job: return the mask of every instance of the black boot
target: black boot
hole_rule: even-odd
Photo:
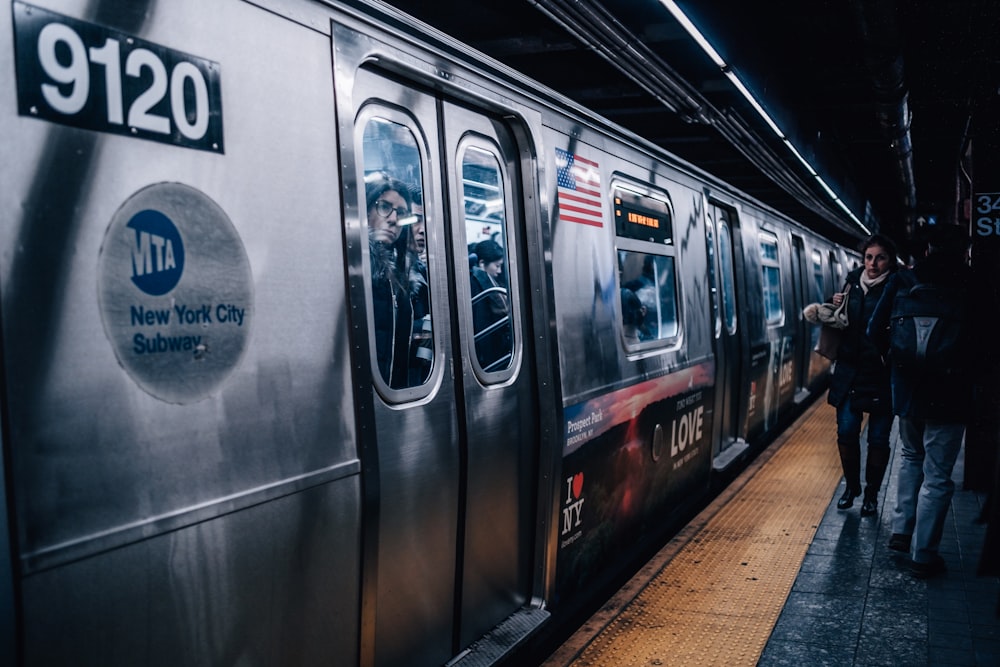
[[[874,516],[877,512],[877,495],[870,496],[866,489],[860,513],[862,517]]]
[[[861,516],[874,516],[877,511],[877,498],[880,488],[892,451],[887,447],[872,447],[869,442],[867,455],[865,475],[866,485],[863,504],[861,510]]]
[[[837,442],[847,488],[837,503],[837,508],[843,510],[851,508],[855,498],[861,495],[860,472],[860,445],[859,441],[847,442]]]
[[[837,503],[837,509],[844,510],[851,508],[853,505],[854,499],[860,495],[860,491],[857,491],[848,487]]]

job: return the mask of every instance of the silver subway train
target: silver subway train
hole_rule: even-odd
[[[818,333],[799,316],[803,305],[833,293],[858,257],[703,172],[377,1],[245,0],[14,0],[0,16],[2,186],[0,190],[0,421],[3,455],[0,543],[0,663],[14,665],[361,665],[365,667],[498,664],[567,622],[629,568],[639,551],[665,541],[685,513],[706,500],[717,480],[744,465],[825,382],[830,364],[812,351]]]

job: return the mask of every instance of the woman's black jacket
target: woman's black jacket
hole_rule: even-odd
[[[867,324],[889,278],[870,288],[867,295],[859,284],[864,267],[853,270],[848,274],[846,282],[849,287],[848,326],[839,348],[828,395],[828,402],[837,407],[849,396],[853,408],[877,414],[888,414],[891,410],[890,370],[883,364],[882,357],[874,344],[866,335]]]

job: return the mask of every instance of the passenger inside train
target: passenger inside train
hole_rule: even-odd
[[[473,307],[473,320],[476,337],[476,351],[480,364],[484,370],[497,370],[506,366],[502,362],[510,357],[512,346],[511,328],[509,324],[509,305],[505,279],[503,275],[504,253],[500,245],[493,240],[484,240],[475,245],[476,263],[471,269],[471,291]]]
[[[629,326],[628,318],[633,317],[638,313],[631,298],[626,296],[626,292],[637,298],[641,309],[642,321],[637,323],[633,329],[637,339],[627,342],[641,342],[671,338],[677,334],[678,324],[675,297],[675,281],[672,257],[621,250],[619,254],[619,276],[623,289],[621,293],[623,325]]]
[[[421,262],[425,265],[425,275],[427,260],[426,237],[422,192],[419,186],[411,186],[410,190],[412,203],[411,208],[412,215],[415,220],[410,228],[410,233],[408,249],[416,254]]]
[[[414,331],[426,323],[429,331],[429,299],[425,266],[413,251],[411,262],[407,247],[410,236],[409,225],[401,227],[400,222],[411,216],[411,198],[409,185],[383,174],[376,174],[366,179],[367,216],[372,280],[372,303],[377,363],[382,378],[391,388],[398,389],[419,384],[425,380],[430,366],[430,359],[421,357],[412,341]]]
[[[433,340],[430,304],[426,246],[426,230],[424,221],[421,189],[417,186],[411,186],[410,190],[412,202],[411,209],[412,213],[406,220],[407,224],[403,227],[398,253],[405,247],[406,267],[414,313],[410,355],[409,386],[416,386],[424,383],[428,378],[433,360]]]
[[[636,294],[631,289],[623,287],[620,294],[622,306],[623,334],[626,345],[638,345],[644,337],[648,337],[648,333],[643,330],[646,313],[646,308]]]

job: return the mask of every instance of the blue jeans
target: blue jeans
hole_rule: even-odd
[[[963,423],[937,421],[900,417],[899,424],[901,455],[899,467],[897,500],[892,523],[892,532],[911,536],[911,557],[916,562],[927,563],[934,560],[941,542],[945,519],[955,487],[951,475],[963,442],[965,427]]]
[[[838,443],[860,443],[860,436],[864,412],[858,409],[853,409],[849,395],[837,407],[837,433]],[[867,439],[869,447],[882,447],[888,449],[890,445],[890,438],[894,415],[890,413],[883,415],[869,414]]]

